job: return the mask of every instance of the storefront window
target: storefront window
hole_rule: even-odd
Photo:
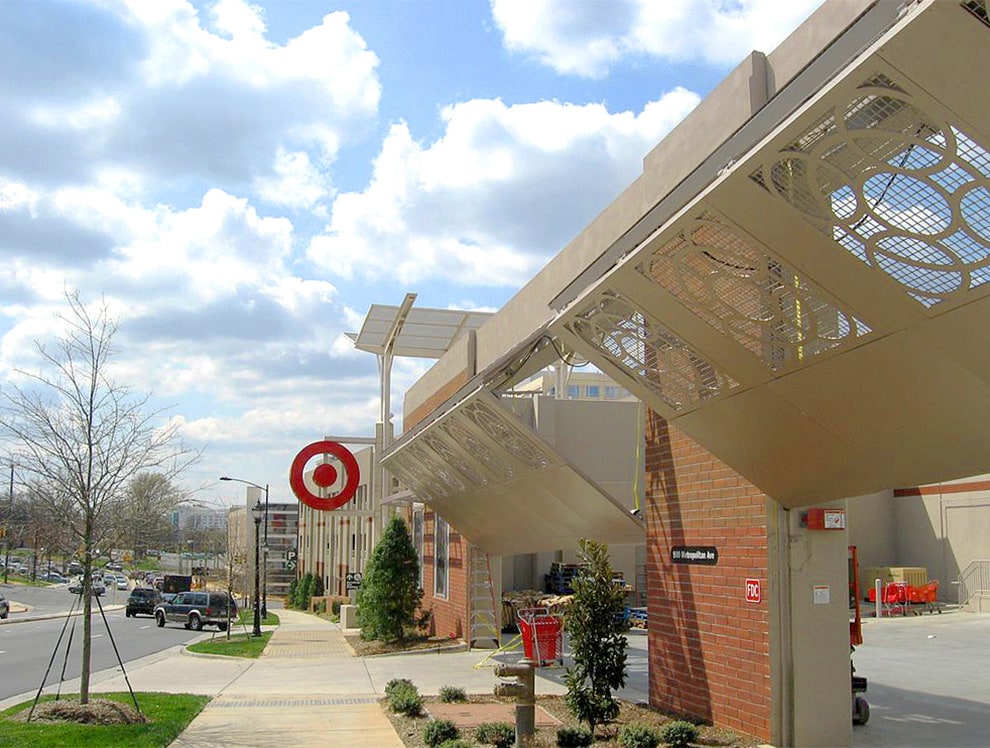
[[[434,588],[434,597],[446,598],[448,588],[449,536],[449,528],[446,522],[435,514],[435,546],[434,559],[435,563]]]
[[[421,507],[414,510],[412,516],[412,540],[419,565],[419,587],[423,588],[424,564],[424,509]]]

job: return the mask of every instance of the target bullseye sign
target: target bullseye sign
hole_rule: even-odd
[[[358,465],[352,453],[338,442],[326,440],[309,444],[300,451],[293,461],[290,470],[290,485],[297,498],[311,508],[322,511],[334,510],[344,505],[354,497],[358,486],[360,474]],[[304,479],[305,468],[308,461],[318,455],[329,455],[338,459],[344,474],[344,485],[340,491],[329,497],[321,497],[309,490]],[[340,474],[336,466],[326,463],[322,463],[313,470],[312,482],[321,489],[329,489],[337,483]]]

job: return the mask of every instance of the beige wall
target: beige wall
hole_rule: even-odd
[[[908,489],[893,490],[867,496],[848,499],[847,504],[851,543],[858,547],[861,568],[876,566],[914,566],[927,568],[929,578],[940,580],[939,596],[942,601],[956,602],[956,592],[953,583],[973,560],[990,558],[990,475],[981,475],[964,479]]]

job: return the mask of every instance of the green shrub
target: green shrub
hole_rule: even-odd
[[[575,727],[563,727],[558,729],[556,736],[556,745],[562,748],[578,748],[592,745],[593,741],[593,733],[587,728],[583,726]]]
[[[425,743],[432,748],[436,748],[445,742],[454,740],[459,738],[460,734],[456,724],[449,720],[432,720],[425,727],[423,733],[423,738]]]
[[[622,748],[656,748],[660,742],[659,734],[653,729],[645,725],[639,724],[626,724],[620,730],[618,736],[618,741]]]
[[[623,633],[624,593],[614,582],[614,576],[609,560],[607,545],[582,538],[579,555],[583,568],[572,580],[574,594],[568,606],[564,620],[574,663],[565,673],[564,682],[567,688],[565,702],[571,714],[594,733],[596,726],[615,719],[619,712],[619,703],[612,693],[625,685],[627,640]]]
[[[380,640],[387,643],[404,640],[407,631],[419,622],[416,614],[424,592],[419,588],[419,555],[414,547],[407,527],[400,517],[396,516],[385,529],[365,568],[362,585],[357,594],[358,618],[362,638],[366,640]]]
[[[439,700],[443,703],[463,703],[468,700],[467,695],[464,689],[460,687],[451,685],[443,685],[439,691]]]
[[[689,722],[681,720],[677,720],[665,724],[661,727],[659,735],[661,741],[673,748],[684,748],[690,744],[696,742],[699,734],[698,728],[693,724]]]
[[[454,738],[456,739],[447,740],[440,744],[438,748],[474,748],[471,742],[460,738]]]
[[[496,748],[509,748],[515,743],[515,730],[512,724],[505,722],[487,722],[481,724],[475,729],[474,737],[479,743],[496,746]]]
[[[404,714],[408,716],[419,716],[423,711],[423,700],[414,684],[407,679],[393,679],[388,682],[385,689],[386,697],[389,708],[392,712]]]
[[[394,678],[387,681],[384,691],[386,696],[389,696],[398,689],[409,688],[416,690],[415,686],[411,680],[404,678]]]

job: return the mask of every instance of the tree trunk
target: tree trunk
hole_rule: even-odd
[[[89,689],[91,669],[92,613],[92,585],[93,559],[90,539],[92,535],[92,518],[87,515],[85,534],[84,576],[83,581],[83,634],[80,691],[80,702],[85,705],[89,700]]]

